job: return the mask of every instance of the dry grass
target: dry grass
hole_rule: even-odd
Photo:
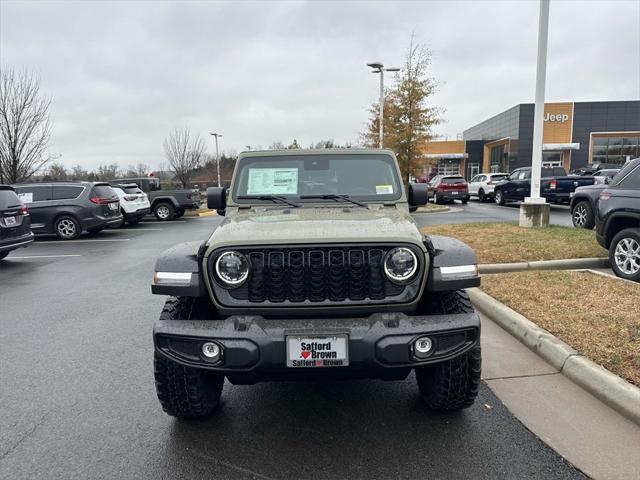
[[[418,208],[416,212],[419,213],[427,213],[431,212],[448,211],[450,207],[428,203],[424,205],[422,205]]]
[[[478,263],[505,263],[574,258],[586,258],[607,256],[607,251],[598,245],[593,231],[568,227],[552,226],[545,228],[534,229],[522,228],[514,223],[472,223],[474,224],[442,225],[421,228],[422,233],[451,236],[465,242],[474,249],[478,258]]]
[[[482,280],[482,290],[555,335],[584,355],[634,384],[640,387],[640,285],[585,272],[560,271],[556,272],[523,272],[486,276]]]

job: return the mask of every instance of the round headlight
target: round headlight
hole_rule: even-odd
[[[385,273],[390,280],[399,283],[405,283],[414,275],[418,267],[418,262],[416,256],[412,250],[402,247],[398,247],[389,251],[385,257],[384,262],[384,269]]]
[[[230,251],[224,253],[218,257],[215,265],[216,273],[220,281],[230,288],[238,287],[247,279],[249,272],[249,263],[246,257],[241,253],[234,251]]]

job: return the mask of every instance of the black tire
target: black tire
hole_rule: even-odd
[[[416,368],[416,377],[421,396],[429,408],[436,410],[443,410],[454,411],[470,407],[477,397],[481,380],[481,348],[478,340],[478,344],[465,353],[450,360],[432,365]],[[433,296],[428,307],[429,314],[474,313],[474,309],[465,290],[443,292]]]
[[[580,201],[574,205],[571,211],[572,221],[575,228],[593,229],[595,225],[595,217],[592,210],[590,203],[587,201]]]
[[[71,240],[79,237],[82,231],[79,222],[73,217],[69,215],[63,215],[54,220],[54,232],[59,239],[64,240]]]
[[[616,275],[622,278],[640,283],[640,228],[629,228],[621,231],[615,235],[609,247],[609,259],[613,270]]]
[[[156,351],[154,355],[154,373],[157,396],[164,411],[169,415],[181,418],[196,418],[210,415],[218,406],[224,383],[224,375],[206,370],[183,366],[163,356]],[[193,318],[207,318],[198,314],[207,308],[205,299],[185,297],[178,297],[167,300],[160,316],[160,320],[189,320]]]
[[[501,206],[505,205],[505,201],[503,193],[501,190],[497,189],[496,191],[495,189],[494,197],[495,203]]]
[[[0,260],[1,260],[7,257],[10,252],[11,251],[3,251],[5,252],[0,252]]]
[[[184,210],[180,209],[179,209],[175,211],[174,218],[179,218],[183,216],[185,212]]]
[[[159,202],[154,208],[154,214],[158,221],[172,221],[175,215],[175,211],[174,207],[170,203],[164,202]]]
[[[434,192],[433,199],[434,204],[440,204],[441,202],[441,201],[438,197],[437,193]]]
[[[479,201],[483,203],[486,202],[487,198],[483,189],[480,189],[478,192],[478,197]]]
[[[467,198],[462,199],[462,204],[467,204],[469,200],[469,197],[465,197]]]

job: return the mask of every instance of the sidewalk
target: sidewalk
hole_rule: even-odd
[[[597,479],[623,479],[640,478],[640,427],[616,412],[568,379],[488,318],[481,314],[482,326],[483,367],[483,379],[498,397],[525,426],[568,461],[590,477]]]

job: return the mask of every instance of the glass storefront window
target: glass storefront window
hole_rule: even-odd
[[[592,163],[624,164],[628,158],[635,158],[640,156],[640,137],[636,136],[625,136],[621,137],[594,137],[592,140]]]

